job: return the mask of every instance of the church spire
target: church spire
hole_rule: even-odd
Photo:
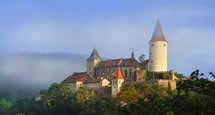
[[[131,57],[133,59],[135,59],[134,52],[133,48],[132,50]]]
[[[167,41],[165,38],[164,34],[163,33],[161,25],[159,20],[157,20],[157,23],[154,30],[154,33],[153,33],[151,41]]]
[[[116,69],[116,70],[114,74],[115,79],[120,79],[124,80],[124,79],[120,70],[120,68]]]
[[[101,59],[97,50],[95,49],[97,48],[94,48],[89,58],[90,59],[98,58]]]

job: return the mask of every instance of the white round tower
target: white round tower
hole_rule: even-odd
[[[159,21],[158,21],[155,28],[154,32],[152,36],[152,38],[149,43],[150,48],[149,57],[149,71],[152,72],[166,72],[167,70],[167,48],[168,44],[162,31],[161,25],[160,25]]]

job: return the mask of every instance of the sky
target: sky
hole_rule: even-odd
[[[215,55],[214,51],[215,47],[214,42],[215,44],[215,6],[214,8],[215,1],[211,0],[128,0],[2,0],[0,3],[0,49],[2,56],[7,55],[29,53],[44,53],[63,52],[86,56],[90,55],[93,48],[97,48],[98,51],[101,57],[108,58],[114,58],[129,57],[133,48],[137,59],[139,55],[144,54],[148,57],[149,47],[148,43],[151,38],[156,22],[159,18],[165,36],[168,41],[168,70],[173,69],[178,72],[188,75],[196,69],[206,73],[211,71],[214,72],[215,59]]]

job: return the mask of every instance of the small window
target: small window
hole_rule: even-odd
[[[166,44],[164,44],[164,47],[166,47]]]
[[[127,70],[125,70],[125,76],[127,79]]]

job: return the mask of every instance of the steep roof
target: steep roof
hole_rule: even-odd
[[[80,73],[76,72],[74,73],[68,77],[62,82],[65,83],[73,83],[79,81],[84,81],[90,78],[88,74],[85,72],[78,72]]]
[[[98,50],[97,52],[96,48],[94,48],[89,58],[87,59],[92,59],[97,58],[101,59],[101,57],[99,55]]]
[[[98,79],[89,77],[88,79],[83,82],[86,83],[98,83],[102,80],[100,79]]]
[[[124,80],[124,79],[121,72],[119,68],[117,69],[116,70],[114,74],[114,78],[116,79],[120,79]]]
[[[100,62],[97,66],[97,68],[102,67],[108,67],[117,66],[115,67],[122,66],[134,66],[140,64],[135,60],[137,59],[132,58],[134,59],[130,58],[123,58],[121,59],[112,59]]]
[[[89,77],[89,75],[85,72],[76,72],[74,73],[68,77],[62,82],[65,83],[73,83],[77,82],[90,83],[98,83],[102,80],[98,79]]]
[[[160,20],[158,20],[154,30],[154,33],[153,33],[151,41],[167,41],[165,38],[164,34],[163,33],[161,25],[159,21]]]

